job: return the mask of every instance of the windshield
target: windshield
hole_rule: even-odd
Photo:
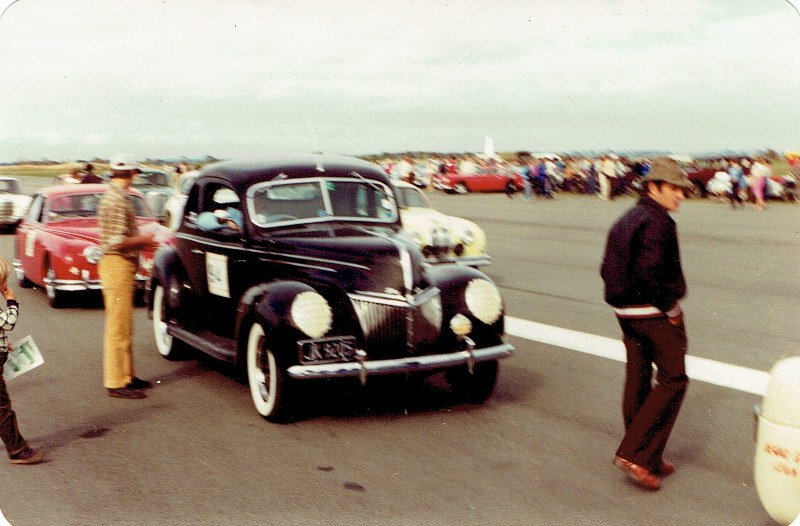
[[[396,187],[396,190],[399,204],[401,208],[408,208],[412,207],[423,208],[430,208],[425,198],[419,190],[415,188]]]
[[[153,171],[151,172],[141,172],[135,175],[132,182],[132,186],[137,188],[153,186],[169,186],[169,180],[165,172],[157,172]]]
[[[17,180],[9,179],[5,179],[0,181],[0,193],[4,193],[19,194],[20,192]]]
[[[47,203],[46,208],[47,221],[57,221],[79,217],[94,217],[98,216],[99,204],[104,193],[85,193],[61,196],[50,199]],[[141,197],[134,195],[129,195],[129,199],[133,205],[136,217],[151,217],[149,210]]]
[[[384,184],[372,180],[332,179],[301,179],[288,181],[260,183],[250,188],[247,194],[249,211],[253,224],[263,227],[287,223],[326,221],[337,219],[389,223],[397,220],[397,212],[391,192]]]

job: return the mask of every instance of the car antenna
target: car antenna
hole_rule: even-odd
[[[307,118],[307,125],[309,133],[309,138],[311,139],[312,143],[313,152],[316,158],[316,170],[319,172],[325,172],[321,156],[323,152],[319,146],[319,139],[317,134],[316,129],[312,124],[311,120]]]

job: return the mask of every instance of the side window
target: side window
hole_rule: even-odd
[[[187,211],[197,227],[205,231],[229,235],[242,231],[243,225],[243,215],[241,209],[241,204],[237,194],[233,190],[222,184],[211,182],[199,189],[195,187],[191,190],[187,207],[191,201],[195,209]]]
[[[41,222],[42,218],[41,217],[44,200],[43,195],[36,195],[32,201],[28,210],[26,221],[33,222]]]

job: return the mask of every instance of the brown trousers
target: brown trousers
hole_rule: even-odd
[[[675,327],[664,317],[643,319],[633,319],[619,318],[627,354],[626,377],[623,400],[623,416],[626,432],[616,454],[629,461],[654,471],[658,469],[667,442],[679,413],[689,380],[685,370],[685,358],[688,343],[685,326]],[[659,369],[653,385],[653,363]]]

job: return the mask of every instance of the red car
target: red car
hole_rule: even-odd
[[[492,169],[494,170],[479,170],[475,173],[470,174],[462,173],[454,173],[436,174],[433,178],[433,186],[437,189],[447,192],[463,194],[471,192],[498,192],[511,190],[513,193],[524,188],[522,178],[519,174],[514,172],[511,176],[502,170]]]
[[[109,186],[102,184],[84,184],[45,187],[34,195],[27,213],[17,229],[14,248],[15,254],[13,265],[20,287],[40,286],[45,289],[49,304],[55,308],[62,306],[67,295],[81,291],[100,290],[101,286],[96,266],[102,255],[99,240],[100,231],[97,213],[100,199]],[[144,200],[143,194],[137,190],[131,189],[129,193],[135,209],[139,227],[152,228],[160,227]],[[137,290],[143,290],[152,266],[153,252],[142,252],[136,280]]]

